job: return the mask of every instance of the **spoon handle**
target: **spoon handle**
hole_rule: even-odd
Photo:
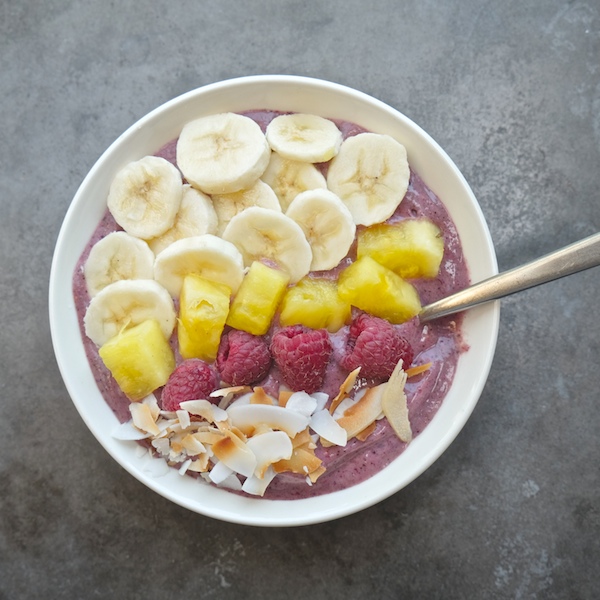
[[[440,300],[423,307],[419,316],[421,323],[440,317],[458,312],[489,301],[498,299],[529,288],[575,273],[600,265],[600,232],[525,264],[489,278]]]

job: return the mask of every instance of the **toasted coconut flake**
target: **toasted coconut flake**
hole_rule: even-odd
[[[346,410],[341,418],[337,419],[338,424],[346,430],[348,435],[348,439],[351,439],[366,428],[378,418],[382,411],[381,401],[386,384],[379,385],[368,389],[360,399]]]
[[[131,420],[127,422],[122,423],[115,427],[111,433],[112,437],[119,440],[128,441],[137,441],[151,437],[150,432],[142,431],[135,426]]]
[[[152,440],[151,444],[161,456],[165,457],[169,455],[170,451],[170,444],[168,438],[161,438]]]
[[[231,394],[232,395],[246,393],[251,391],[251,388],[248,386],[232,386],[230,387],[218,389],[210,393],[209,396],[214,398],[218,398],[225,397]]]
[[[182,438],[181,444],[189,456],[196,456],[206,452],[205,446],[200,442],[194,434],[188,434]]]
[[[256,466],[254,475],[260,479],[264,477],[266,471],[270,465],[283,459],[288,459],[291,457],[293,450],[292,442],[287,434],[282,431],[271,431],[269,432],[254,436],[248,440],[247,447],[253,452],[256,457]]]
[[[192,461],[187,470],[198,473],[203,473],[208,470],[209,458],[208,453],[203,453],[205,454],[200,455],[197,459]]]
[[[289,398],[286,404],[286,409],[295,411],[309,418],[317,408],[317,400],[305,392],[300,391],[298,392],[294,392]]]
[[[209,476],[211,481],[217,485],[221,484],[227,478],[235,472],[230,468],[223,462],[217,462],[210,471]]]
[[[158,406],[158,402],[154,394],[150,394],[142,400],[142,403],[147,405],[150,409],[152,417],[155,422],[158,420],[160,413],[160,407]]]
[[[275,401],[272,397],[267,394],[262,387],[256,387],[250,397],[250,404],[255,404],[274,405]]]
[[[232,435],[225,437],[211,447],[216,457],[224,464],[237,473],[249,477],[253,474],[256,467],[257,461],[253,452],[236,435]]]
[[[377,425],[376,422],[374,422],[356,435],[355,437],[360,441],[365,441],[375,430]]]
[[[129,407],[132,417],[133,424],[139,429],[154,435],[160,434],[160,430],[152,416],[152,411],[150,406],[142,402],[138,402],[129,404]]]
[[[302,447],[298,448],[294,448],[292,455],[289,459],[279,461],[273,464],[273,468],[277,474],[278,473],[288,471],[304,475],[312,473],[321,466],[322,462],[314,453]]]
[[[241,488],[245,492],[252,495],[263,496],[268,486],[277,474],[272,467],[268,467],[262,477],[254,476],[247,478]]]
[[[302,446],[311,444],[313,441],[308,428],[298,433],[292,440],[292,444],[294,448]]]
[[[227,411],[232,425],[238,427],[245,432],[249,430],[253,431],[262,424],[267,424],[271,429],[285,431],[291,439],[299,432],[306,428],[309,422],[309,418],[297,412],[279,406],[257,405],[237,406],[230,406]]]
[[[190,400],[188,401],[181,402],[180,407],[181,409],[185,410],[193,415],[199,416],[212,423],[227,420],[227,413],[207,400]]]
[[[209,431],[199,431],[194,434],[194,436],[200,443],[208,445],[214,445],[226,436],[221,432]]]
[[[279,406],[284,407],[286,406],[287,402],[294,392],[290,390],[283,389],[279,391],[278,402]]]
[[[322,465],[316,469],[308,475],[308,478],[312,485],[313,484],[314,484],[320,476],[326,472],[326,469]]]
[[[309,427],[321,437],[334,444],[340,446],[345,446],[347,442],[347,433],[345,429],[339,425],[328,411],[324,409],[316,412],[312,415]]]
[[[176,413],[181,427],[182,429],[186,429],[191,426],[190,414],[188,411],[184,410],[178,410]]]
[[[421,365],[417,365],[409,368],[405,372],[408,378],[410,378],[425,372],[430,369],[433,363],[429,362]]]
[[[339,389],[339,393],[335,396],[331,403],[329,410],[332,415],[336,409],[343,399],[347,397],[350,392],[355,384],[361,368],[359,366],[349,374],[341,385]]]
[[[402,370],[401,360],[396,366],[386,385],[382,395],[381,404],[383,412],[400,440],[409,443],[412,439],[412,433],[408,413],[407,400],[404,389],[407,378],[406,372]]]

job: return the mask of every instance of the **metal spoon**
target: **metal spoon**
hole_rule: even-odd
[[[600,265],[600,232],[525,264],[489,278],[440,300],[423,307],[419,315],[420,322],[424,322],[461,311],[483,303],[501,298],[523,290],[527,289]]]

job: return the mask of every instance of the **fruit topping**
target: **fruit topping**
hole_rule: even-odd
[[[153,319],[149,319],[116,335],[99,348],[99,354],[105,365],[109,370],[123,392],[133,401],[141,400],[149,394],[166,383],[175,368],[175,359],[170,346],[164,335],[158,322]]]
[[[280,324],[286,326],[299,324],[314,329],[326,329],[330,332],[334,333],[351,320],[351,313],[350,304],[339,296],[336,283],[332,280],[312,278],[309,275],[287,290],[280,307]]]
[[[161,400],[163,411],[175,411],[179,410],[181,403],[186,401],[203,399],[210,400],[210,395],[220,384],[215,370],[207,363],[199,359],[188,359],[179,365],[170,376],[162,392]]]
[[[272,361],[268,346],[264,338],[239,330],[231,330],[222,336],[216,362],[216,366],[222,381],[232,386],[240,386],[249,385],[260,381],[267,375]]]
[[[279,269],[270,267],[258,261],[254,261],[245,275],[240,287],[232,302],[227,320],[227,324],[231,327],[245,331],[254,335],[263,335],[267,332],[284,293],[290,280],[288,273]]]
[[[271,346],[271,352],[276,364],[280,370],[284,382],[292,389],[296,391],[302,390],[310,394],[319,390],[322,386],[326,370],[332,351],[332,346],[327,331],[323,329],[312,330],[302,326],[297,325],[282,328],[273,335]]]
[[[361,367],[360,376],[369,379],[388,379],[392,373],[397,363],[402,359],[403,370],[409,368],[413,359],[413,351],[407,340],[403,337],[395,327],[385,320],[363,313],[356,318],[350,326],[346,348],[341,360],[341,366],[350,371]]]
[[[391,225],[386,223],[374,225],[363,230],[357,236],[357,257],[369,256],[382,265],[390,269],[403,278],[435,277],[438,273],[444,250],[444,240],[438,227],[430,221],[423,219],[408,219]]]
[[[180,307],[177,331],[180,353],[183,358],[199,358],[212,362],[216,358],[222,332],[227,318],[231,293],[230,288],[225,285],[214,282],[192,273],[187,275],[184,279],[180,299]]]
[[[393,323],[403,323],[420,313],[421,305],[417,290],[409,283],[368,256],[364,256],[345,269],[340,275],[338,282],[338,292],[340,296],[354,306],[364,311],[387,320]]]

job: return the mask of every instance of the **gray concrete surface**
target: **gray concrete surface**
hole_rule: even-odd
[[[47,314],[47,286],[53,248],[63,216],[81,180],[107,146],[134,121],[164,101],[203,84],[245,74],[282,73],[316,76],[364,90],[406,113],[441,142],[469,180],[491,227],[501,268],[511,267],[597,231],[600,219],[600,9],[599,1],[511,0],[500,2],[445,0],[301,2],[297,0],[105,2],[88,0],[0,1],[0,299],[0,411],[0,599],[51,598],[427,598],[593,599],[600,595],[600,430],[599,307],[600,271],[592,270],[504,300],[498,347],[490,378],[471,420],[441,459],[409,487],[373,508],[329,524],[293,529],[257,529],[213,521],[172,504],[132,479],[95,441],[69,400],[53,357]]]

